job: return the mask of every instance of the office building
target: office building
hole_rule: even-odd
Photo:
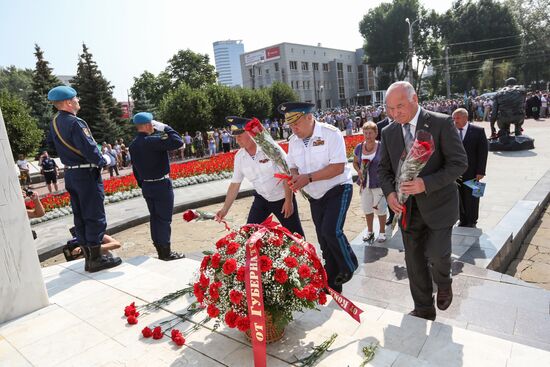
[[[242,78],[240,62],[240,57],[244,52],[244,46],[241,40],[228,40],[224,41],[218,41],[213,43],[214,55],[216,70],[218,74],[218,82],[223,85],[230,86],[242,86]]]

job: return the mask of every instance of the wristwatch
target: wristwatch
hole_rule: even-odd
[[[309,182],[312,183],[313,181],[312,175],[310,172],[308,175]]]

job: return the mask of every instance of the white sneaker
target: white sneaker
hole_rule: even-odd
[[[377,242],[381,243],[386,241],[386,237],[385,233],[380,233],[377,239]]]

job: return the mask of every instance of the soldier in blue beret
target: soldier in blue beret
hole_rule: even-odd
[[[317,121],[312,114],[316,105],[309,103],[294,102],[281,104],[278,109],[284,116],[294,134],[290,138],[287,160],[292,176],[290,187],[294,190],[303,189],[310,197],[310,208],[318,239],[325,261],[325,268],[327,273],[329,286],[337,292],[342,292],[342,285],[350,280],[358,266],[358,260],[342,230],[353,192],[351,170],[347,165],[346,149],[344,139],[340,131],[331,125]]]
[[[169,176],[170,170],[168,152],[183,147],[183,141],[181,136],[169,126],[160,122],[153,120],[153,115],[148,112],[139,112],[132,118],[137,131],[137,135],[129,147],[134,175],[146,201],[150,215],[150,222],[151,238],[158,254],[159,259],[166,261],[174,260],[186,257],[171,250],[171,226],[174,204],[174,194],[171,180]]]
[[[51,122],[50,129],[51,136],[65,170],[65,186],[70,195],[71,204],[73,212],[76,238],[85,256],[85,271],[94,272],[116,266],[121,263],[121,259],[117,257],[108,257],[101,254],[100,248],[106,228],[106,220],[104,206],[104,191],[101,173],[101,168],[107,164],[98,149],[89,127],[86,122],[75,115],[80,109],[77,93],[73,88],[65,86],[59,86],[49,90],[48,97],[58,111]]]
[[[274,214],[280,223],[292,232],[305,236],[299,217],[297,203],[293,193],[286,183],[281,183],[274,175],[281,172],[277,165],[271,160],[266,155],[249,134],[244,130],[244,126],[250,119],[240,117],[230,116],[225,118],[229,124],[231,132],[240,147],[234,158],[234,170],[232,179],[228,189],[223,207],[216,214],[216,218],[219,222],[224,219],[237,196],[242,182],[245,177],[254,187],[254,199],[248,215],[247,224],[261,224],[269,215]]]

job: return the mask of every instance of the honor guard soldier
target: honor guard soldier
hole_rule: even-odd
[[[158,254],[159,259],[166,261],[174,260],[186,257],[171,250],[171,226],[174,204],[174,196],[172,182],[169,176],[170,168],[168,152],[183,147],[183,141],[180,135],[166,124],[153,120],[153,114],[146,112],[139,112],[132,118],[137,130],[137,135],[130,145],[129,150],[132,161],[133,173],[146,201],[150,216],[150,224],[151,238]]]
[[[117,257],[108,257],[101,254],[100,248],[106,228],[106,219],[104,207],[104,189],[101,174],[101,168],[107,163],[99,151],[96,143],[86,122],[76,116],[80,108],[77,92],[72,88],[65,86],[59,86],[50,90],[48,94],[48,100],[52,101],[58,112],[54,117],[50,126],[51,137],[65,170],[65,189],[69,191],[74,220],[76,238],[85,256],[85,271],[94,272],[116,266],[121,263],[121,259]]]
[[[303,189],[310,197],[310,207],[313,221],[315,225],[317,237],[325,260],[325,268],[327,272],[329,286],[338,292],[342,292],[342,284],[350,280],[358,266],[358,261],[343,231],[343,226],[352,196],[352,174],[350,169],[347,165],[346,149],[343,137],[338,129],[331,125],[317,121],[312,117],[315,105],[311,103],[283,103],[278,108],[279,112],[283,114],[294,135],[289,139],[289,150],[287,159],[292,175],[290,186],[293,190]]]
[[[244,129],[244,125],[251,119],[231,116],[226,117],[226,121],[231,124],[231,132],[240,148],[234,158],[234,170],[232,179],[226,195],[224,206],[216,214],[216,218],[219,222],[224,219],[238,194],[241,183],[245,177],[254,187],[254,199],[248,215],[247,224],[260,224],[271,214],[275,215],[281,224],[293,233],[297,233],[304,236],[298,212],[296,200],[293,193],[286,183],[281,183],[274,175],[281,172],[275,163],[269,159],[248,133]]]

